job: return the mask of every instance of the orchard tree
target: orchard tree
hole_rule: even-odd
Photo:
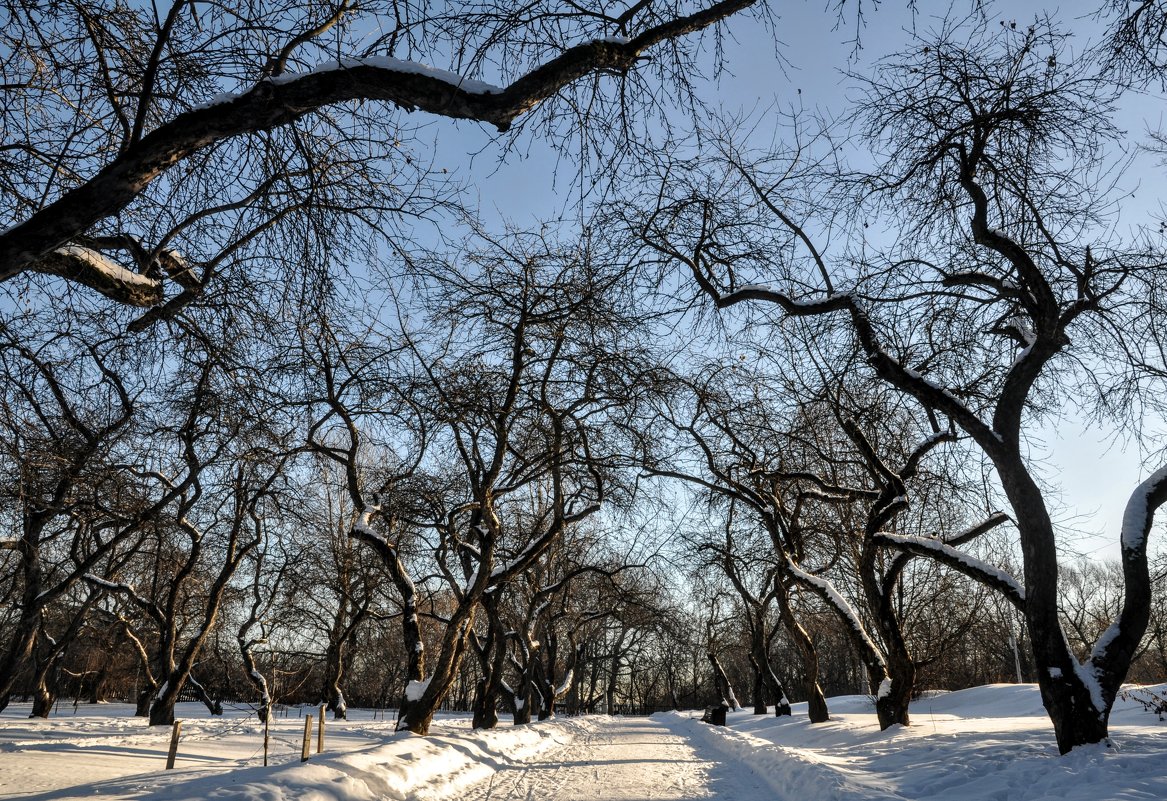
[[[589,240],[566,247],[534,234],[477,240],[455,258],[436,258],[414,265],[421,277],[413,291],[424,326],[406,320],[392,338],[400,367],[389,382],[365,370],[359,351],[336,343],[320,345],[312,358],[318,369],[310,447],[342,468],[354,512],[350,533],[379,552],[404,597],[404,626],[417,628],[416,585],[401,557],[401,535],[414,531],[425,545],[424,566],[442,584],[447,603],[435,654],[423,665],[420,630],[407,634],[419,659],[412,666],[399,726],[424,735],[435,712],[457,681],[481,611],[498,602],[500,589],[518,579],[571,527],[596,514],[605,498],[622,497],[621,473],[630,449],[622,445],[632,411],[653,372],[631,311],[626,269],[606,263]],[[505,666],[505,647],[496,651]]]
[[[202,693],[192,673],[219,622],[236,573],[264,541],[268,518],[278,520],[294,495],[287,487],[287,470],[296,453],[279,428],[269,424],[261,393],[240,394],[234,369],[219,358],[224,354],[195,351],[174,377],[175,395],[184,399],[170,407],[179,418],[152,433],[156,466],[138,471],[159,498],[167,501],[151,523],[152,542],[138,579],[85,574],[88,584],[114,592],[138,609],[150,630],[135,637],[151,668],[147,674],[155,683],[149,711],[150,725],[168,725],[174,721],[174,704],[187,685]]]
[[[121,465],[122,447],[133,430],[141,389],[119,375],[115,345],[107,341],[86,345],[70,334],[4,328],[0,333],[0,365],[3,400],[0,406],[0,461],[5,477],[0,485],[0,508],[14,535],[2,539],[12,577],[7,593],[13,613],[0,644],[0,710],[7,705],[17,677],[31,659],[44,638],[45,616],[52,606],[66,599],[87,572],[104,566],[137,547],[145,524],[161,507],[146,500],[131,471]]]
[[[774,635],[770,612],[772,605],[778,607],[780,619],[801,653],[811,722],[828,720],[827,706],[817,680],[817,654],[813,643],[793,613],[790,576],[786,568],[787,555],[802,562],[804,544],[797,521],[801,513],[802,499],[788,507],[773,476],[780,464],[785,447],[783,427],[774,420],[779,414],[766,401],[782,393],[740,374],[736,365],[731,368],[707,367],[703,379],[686,382],[684,391],[662,410],[662,423],[677,432],[676,451],[664,458],[659,450],[661,438],[647,457],[647,474],[682,480],[706,492],[713,504],[722,508],[725,522],[720,533],[706,532],[697,538],[697,548],[708,553],[710,562],[726,576],[744,607],[750,638],[750,661],[755,677],[755,712],[765,714],[764,693],[773,697],[776,715],[790,715],[790,704],[770,660],[769,647]]]
[[[1071,384],[1094,393],[1097,410],[1128,414],[1124,400],[1156,401],[1144,382],[1164,375],[1159,339],[1163,253],[1148,239],[1119,240],[1114,232],[1122,164],[1114,161],[1120,142],[1112,121],[1117,90],[1088,54],[1074,60],[1066,37],[1045,21],[1018,27],[976,22],[948,24],[907,52],[884,60],[866,86],[855,122],[878,167],[832,181],[806,153],[772,153],[757,161],[726,145],[684,189],[676,181],[665,188],[666,201],[640,220],[641,237],[660,255],[684,266],[702,292],[723,309],[738,306],[775,312],[781,317],[826,320],[862,351],[867,371],[961,429],[993,464],[1019,533],[1024,575],[1013,593],[1023,606],[1043,700],[1062,751],[1106,738],[1110,708],[1143,638],[1151,608],[1146,539],[1156,510],[1167,498],[1167,469],[1154,473],[1130,497],[1120,531],[1125,588],[1120,612],[1080,663],[1059,622],[1057,538],[1044,493],[1026,459],[1025,426]]]

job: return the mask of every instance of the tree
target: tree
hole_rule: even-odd
[[[297,451],[270,425],[262,409],[249,405],[262,399],[238,394],[231,368],[211,354],[196,354],[187,370],[180,370],[176,380],[189,391],[177,407],[185,410],[177,422],[155,431],[158,468],[141,471],[143,478],[155,486],[161,510],[152,523],[153,544],[141,584],[86,573],[85,581],[120,595],[140,611],[152,631],[153,647],[146,647],[140,634],[134,638],[150,669],[146,674],[153,686],[149,712],[150,725],[173,724],[175,702],[188,683],[201,693],[192,673],[217,624],[235,574],[264,540],[268,518],[279,519],[287,498],[286,472]]]
[[[629,130],[609,123],[632,106],[651,108],[671,93],[684,98],[700,43],[693,36],[754,5],[756,1],[637,3],[617,14],[549,0],[514,9],[509,3],[444,4],[417,0],[309,4],[292,0],[214,4],[175,0],[164,10],[93,0],[65,6],[6,2],[2,13],[3,91],[14,100],[0,111],[6,140],[0,152],[0,282],[29,272],[50,274],[90,288],[119,303],[176,310],[200,296],[225,261],[274,229],[311,231],[347,251],[344,238],[329,229],[355,226],[388,233],[402,214],[425,214],[442,196],[432,185],[415,193],[401,177],[414,163],[399,147],[412,133],[400,114],[384,119],[387,107],[485,123],[504,131],[536,110],[548,137],[569,142],[575,128],[591,139],[604,130]],[[292,260],[286,279],[300,281],[310,265]],[[499,68],[504,87],[482,83],[487,68]],[[620,77],[621,91],[610,96],[600,85],[611,75]],[[422,65],[420,60],[450,65],[450,72]],[[269,240],[271,254],[282,254],[277,240]],[[430,181],[422,169],[414,184]]]
[[[1116,140],[1111,118],[1115,89],[1087,58],[1071,60],[1064,36],[1048,23],[990,31],[982,21],[965,28],[946,24],[936,36],[881,64],[878,78],[870,79],[857,117],[878,162],[877,170],[846,177],[836,210],[812,205],[802,172],[777,173],[777,159],[753,168],[729,149],[720,165],[740,182],[737,208],[710,197],[699,207],[713,216],[689,216],[688,239],[664,231],[665,216],[652,216],[642,229],[652,248],[685,266],[702,291],[720,308],[749,304],[776,310],[785,316],[833,321],[861,349],[870,373],[962,429],[993,464],[1019,531],[1024,579],[1013,592],[1022,601],[1044,703],[1062,751],[1106,738],[1109,711],[1148,623],[1150,590],[1146,539],[1156,509],[1167,499],[1167,471],[1157,471],[1133,493],[1121,533],[1125,587],[1122,608],[1083,664],[1076,659],[1059,622],[1056,535],[1042,490],[1025,459],[1024,433],[1027,416],[1041,411],[1067,380],[1098,389],[1101,404],[1109,381],[1128,399],[1141,377],[1163,375],[1153,334],[1163,257],[1149,242],[1116,240],[1106,217],[1115,199],[1105,148]],[[815,231],[850,232],[853,248],[836,256],[816,242]],[[779,231],[742,246],[742,231],[764,218]],[[986,572],[1006,586],[1010,578]]]
[[[1160,0],[1138,0],[1132,3],[1121,0],[1106,0],[1100,14],[1110,17],[1106,45],[1105,62],[1107,67],[1114,71],[1119,81],[1144,84],[1167,77],[1167,6]]]
[[[321,341],[312,357],[323,383],[311,395],[315,419],[308,434],[311,447],[343,468],[354,512],[350,534],[377,550],[395,577],[401,531],[419,531],[426,544],[425,564],[442,582],[451,607],[442,614],[442,634],[434,658],[411,674],[399,726],[424,735],[437,708],[456,682],[481,610],[498,599],[501,588],[517,580],[571,527],[596,513],[606,498],[620,497],[626,422],[652,371],[628,308],[624,269],[600,261],[590,242],[565,247],[536,234],[475,241],[476,249],[414,265],[421,278],[413,291],[424,300],[424,327],[405,327],[382,352],[394,351],[402,366],[390,382],[365,372],[359,350]],[[412,577],[400,572],[406,625],[418,626]],[[393,399],[390,404],[376,401],[378,391]],[[379,428],[375,448],[367,433]]]
[[[743,376],[735,365],[730,368],[707,367],[703,378],[690,384],[681,408],[665,411],[665,422],[684,437],[680,447],[694,452],[687,456],[684,450],[664,462],[656,453],[649,456],[648,474],[684,480],[728,504],[723,541],[706,541],[702,547],[711,550],[745,605],[751,641],[750,658],[759,691],[763,686],[774,698],[776,715],[790,714],[787,696],[772,667],[768,649],[774,634],[767,622],[769,604],[775,603],[788,636],[793,640],[803,661],[803,680],[811,723],[827,721],[827,705],[818,682],[818,656],[813,641],[797,619],[791,594],[794,577],[789,567],[809,558],[801,519],[807,498],[817,490],[788,497],[781,475],[788,471],[786,453],[790,448],[781,411],[768,402],[785,394],[779,386],[752,375]],[[741,546],[734,546],[735,516],[754,520],[770,558],[762,560],[763,578],[760,591],[747,587]],[[748,537],[748,552],[757,553],[756,538]]]
[[[136,489],[126,471],[116,466],[121,444],[134,423],[138,390],[121,378],[113,365],[115,348],[108,342],[84,345],[65,333],[39,336],[27,329],[22,337],[5,328],[0,344],[4,397],[0,419],[0,454],[6,473],[0,504],[18,536],[3,541],[12,554],[13,582],[9,592],[17,611],[0,652],[0,710],[7,706],[16,678],[44,638],[45,615],[52,605],[65,598],[87,572],[134,550],[144,522],[158,511]],[[57,645],[47,645],[54,661],[61,654]]]

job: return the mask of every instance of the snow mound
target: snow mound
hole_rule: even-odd
[[[262,766],[262,725],[236,711],[217,719],[199,718],[194,705],[180,704],[184,723],[176,770],[162,770],[170,728],[150,727],[123,708],[84,709],[75,718],[63,715],[45,720],[19,720],[23,705],[10,706],[0,725],[0,797],[61,801],[84,798],[126,801],[369,801],[423,801],[458,798],[464,789],[487,779],[499,768],[516,766],[569,743],[599,725],[595,718],[564,718],[516,727],[504,723],[490,731],[472,731],[469,718],[437,718],[427,738],[393,731],[393,720],[360,720],[367,710],[349,710],[357,719],[327,722],[326,751],[301,764],[299,758],[302,718],[277,719],[272,726],[272,765]],[[316,746],[314,720],[312,750]]]

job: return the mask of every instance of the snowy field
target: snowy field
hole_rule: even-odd
[[[273,723],[270,767],[262,767],[262,726],[240,712],[212,720],[198,704],[179,705],[184,724],[176,770],[163,771],[170,731],[150,729],[124,705],[62,706],[59,718],[29,721],[27,706],[13,705],[0,716],[0,798],[39,800],[85,798],[150,800],[239,799],[249,801],[367,801],[375,799],[456,799],[470,801],[510,801],[514,799],[735,799],[739,801],[867,801],[871,799],[996,799],[1110,801],[1167,798],[1167,724],[1136,704],[1121,701],[1112,718],[1113,747],[1087,747],[1060,758],[1034,686],[999,685],[939,695],[913,704],[913,727],[879,732],[867,697],[830,698],[832,721],[811,727],[800,704],[792,718],[755,717],[747,712],[731,713],[725,730],[700,724],[693,713],[670,713],[647,718],[585,717],[475,733],[466,718],[442,718],[427,739],[392,733],[392,723],[354,709],[351,721],[327,721],[326,752],[305,765],[298,762],[303,723],[295,711]]]

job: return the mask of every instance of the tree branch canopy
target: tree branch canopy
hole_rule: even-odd
[[[499,89],[418,64],[381,57],[341,60],[305,73],[263,79],[245,92],[180,113],[131,144],[93,176],[0,235],[0,282],[30,270],[53,274],[87,285],[117,302],[142,306],[154,305],[162,301],[162,277],[141,277],[141,281],[112,279],[89,260],[62,257],[53,254],[102,220],[121,212],[169,168],[226,139],[275,129],[332,105],[357,100],[375,100],[444,117],[485,122],[505,132],[515,120],[577,80],[594,73],[627,73],[655,45],[707,28],[752,5],[758,0],[722,0],[694,13],[652,26],[632,39],[598,39],[573,46]]]

